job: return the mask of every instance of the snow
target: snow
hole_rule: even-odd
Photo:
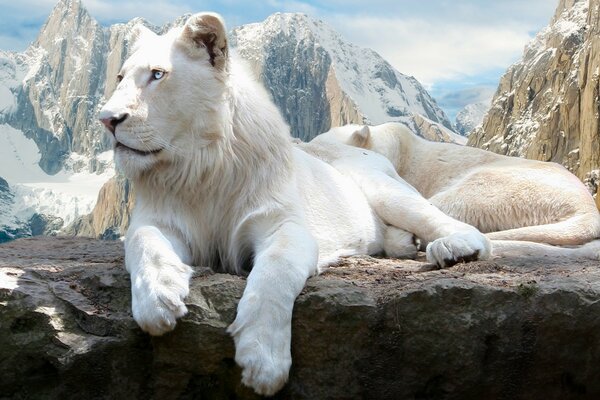
[[[48,175],[39,167],[40,155],[37,147],[33,140],[27,139],[22,132],[3,123],[0,127],[0,155],[2,162],[2,168],[0,174],[9,184],[14,195],[14,203],[12,207],[12,213],[20,220],[27,220],[35,213],[49,214],[62,218],[66,225],[74,221],[77,217],[90,213],[95,205],[100,188],[114,175],[114,168],[109,167],[101,174],[82,172],[75,173],[64,170],[55,175]],[[64,164],[68,165],[80,161],[83,156],[73,153],[70,159]],[[101,153],[101,161],[108,162],[112,152]]]
[[[563,13],[551,27],[552,31],[566,37],[579,33],[582,28],[586,26],[588,10],[589,5],[587,1],[580,1],[575,3],[572,7],[567,9]]]

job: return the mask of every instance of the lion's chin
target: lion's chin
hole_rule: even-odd
[[[114,160],[117,168],[126,176],[130,178],[134,178],[153,167],[158,161],[158,157],[162,150],[160,149],[146,152],[137,150],[118,143],[114,148]]]
[[[141,150],[130,147],[120,142],[116,142],[115,146],[114,147],[115,152],[120,151],[128,152],[141,156],[149,156],[154,155],[159,153],[164,149],[160,148],[151,150]]]

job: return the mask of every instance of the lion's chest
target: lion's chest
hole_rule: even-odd
[[[246,268],[251,258],[247,242],[244,238],[234,237],[239,218],[236,212],[219,201],[200,202],[196,204],[173,204],[173,208],[164,214],[167,218],[163,218],[163,224],[173,227],[183,239],[190,253],[192,265],[197,266],[209,267],[217,271],[240,273]]]

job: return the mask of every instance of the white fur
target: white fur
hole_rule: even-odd
[[[163,36],[140,34],[134,52],[121,69],[122,80],[100,114],[101,120],[128,115],[114,130],[115,161],[136,186],[137,198],[126,240],[126,264],[132,280],[132,306],[134,318],[144,330],[156,336],[174,329],[176,319],[186,312],[184,300],[189,290],[190,265],[200,265],[240,274],[249,273],[246,288],[239,304],[236,319],[228,329],[236,344],[236,361],[242,368],[242,381],[261,394],[272,395],[286,383],[291,362],[290,346],[292,307],[307,278],[341,256],[355,254],[375,254],[387,249],[392,254],[414,255],[413,233],[444,248],[440,254],[434,244],[428,257],[444,266],[465,258],[490,256],[490,241],[473,227],[450,218],[432,206],[398,176],[389,161],[375,153],[332,142],[293,146],[286,124],[264,90],[252,80],[234,56],[228,55],[224,26],[218,15],[198,14],[191,17],[183,28],[175,29]],[[152,69],[166,71],[161,80],[152,80]],[[116,143],[141,151],[161,150],[157,153],[141,154]]]
[[[382,154],[391,161],[398,173],[434,205],[446,214],[476,227],[495,242],[501,240],[495,248],[498,255],[508,250],[514,241],[545,243],[553,245],[580,245],[600,237],[600,216],[593,200],[583,184],[563,167],[557,164],[504,156],[479,149],[451,144],[430,142],[418,137],[401,124],[390,123],[372,127],[353,125],[335,128],[324,134],[319,140],[334,140],[375,151]],[[529,254],[536,249],[537,253],[569,256],[591,254],[590,252],[553,250],[528,243]],[[525,249],[523,242],[517,248]]]

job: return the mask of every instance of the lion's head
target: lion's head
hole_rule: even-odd
[[[183,28],[175,28],[160,37],[141,25],[135,27],[130,41],[132,54],[125,62],[118,75],[118,86],[99,114],[99,119],[107,128],[114,146],[116,165],[130,178],[159,164],[169,164],[200,147],[205,146],[223,136],[223,129],[219,126],[225,101],[228,51],[225,27],[221,18],[216,14],[202,13],[190,17]]]

